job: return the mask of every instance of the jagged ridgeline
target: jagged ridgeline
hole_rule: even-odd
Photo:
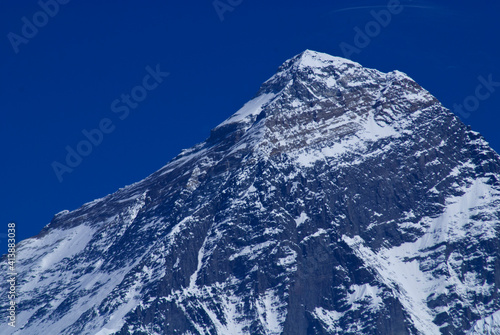
[[[382,73],[351,61],[307,50],[284,63],[243,108],[213,130],[207,140],[183,152],[148,178],[70,212],[61,212],[36,236],[18,243],[19,300],[18,329],[1,324],[0,334],[191,334],[287,334],[364,334],[369,335],[500,334],[500,181],[500,158],[480,135],[463,124],[435,98],[402,72]],[[0,318],[6,319],[7,294],[1,294]]]

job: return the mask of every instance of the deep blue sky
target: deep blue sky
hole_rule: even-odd
[[[211,0],[181,1],[72,1],[60,6],[59,12],[44,25],[40,6],[36,1],[2,0],[0,4],[0,139],[3,160],[0,169],[0,234],[4,234],[10,219],[18,224],[18,240],[37,234],[52,218],[54,214],[64,209],[75,209],[84,203],[111,193],[119,188],[140,180],[164,165],[181,150],[204,140],[212,128],[232,114],[255,94],[261,83],[270,77],[282,62],[307,48],[343,57],[339,44],[343,42],[354,46],[355,28],[363,30],[374,18],[370,12],[384,10],[389,1],[298,1],[220,0],[237,5],[220,19]],[[363,65],[385,71],[397,69],[408,74],[450,108],[468,97],[471,104],[480,76],[500,82],[499,58],[500,6],[496,1],[470,1],[402,1],[404,11],[391,15],[390,23],[374,36],[368,44],[349,57]],[[109,118],[115,127],[72,172],[63,175],[63,182],[59,182],[51,165],[55,161],[64,163],[67,145],[73,148],[85,138],[81,131],[95,129],[103,118]],[[500,86],[463,121],[484,135],[495,150],[500,151]],[[142,82],[148,66],[155,67],[171,74],[122,120],[109,108],[112,102]],[[22,36],[23,16],[33,23],[33,14],[41,21],[37,34],[18,45],[17,54],[8,38],[10,32]],[[4,253],[6,240],[0,235],[0,251]]]

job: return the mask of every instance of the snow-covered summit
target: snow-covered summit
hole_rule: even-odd
[[[292,58],[283,64],[285,68],[290,63],[292,68],[302,69],[305,68],[322,68],[332,66],[339,68],[343,68],[347,65],[362,67],[360,64],[344,58],[340,57],[333,56],[328,54],[310,50],[306,50]]]
[[[232,123],[246,122],[250,122],[262,111],[262,107],[284,92],[280,92],[284,87],[280,87],[280,83],[285,86],[294,80],[298,72],[310,70],[315,71],[325,70],[326,72],[333,67],[340,71],[347,69],[348,66],[356,66],[362,68],[359,64],[343,58],[332,56],[327,54],[309,50],[306,50],[301,53],[288,60],[280,67],[275,75],[274,75],[263,84],[263,88],[271,86],[273,92],[266,92],[262,89],[257,93],[256,97],[247,103],[238,111],[225,121],[216,127],[216,129]]]
[[[371,143],[386,138],[394,138],[413,132],[413,121],[424,107],[429,110],[440,106],[439,102],[430,94],[405,74],[399,71],[386,73],[366,68],[352,61],[318,52],[307,50],[286,61],[271,78],[264,83],[254,98],[242,107],[239,111],[215,128],[212,132],[211,140],[235,138],[234,147],[250,147],[266,156],[280,152],[291,154],[307,165],[321,158],[316,153],[312,156],[305,152],[315,143],[325,147],[324,154],[344,154],[361,150]]]
[[[286,61],[271,78],[264,82],[256,96],[232,116],[219,125],[215,129],[238,123],[246,125],[254,123],[263,110],[266,109],[266,116],[272,115],[276,111],[283,110],[278,108],[281,103],[292,96],[295,100],[293,108],[320,103],[332,103],[341,104],[355,94],[360,97],[366,93],[360,91],[372,88],[372,93],[382,97],[385,90],[389,89],[393,86],[404,85],[405,97],[409,100],[435,100],[431,95],[412,80],[405,74],[397,70],[389,73],[383,73],[376,70],[365,68],[355,62],[343,58],[309,50],[307,50]],[[360,109],[353,106],[345,106],[345,112],[354,109]]]

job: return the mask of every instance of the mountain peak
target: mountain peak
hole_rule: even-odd
[[[237,112],[213,130],[210,138],[211,142],[223,139],[240,140],[244,134],[253,139],[252,144],[260,147],[267,146],[267,152],[280,152],[298,149],[309,143],[306,138],[326,138],[356,134],[361,138],[381,138],[409,130],[403,130],[410,123],[402,121],[420,106],[429,106],[440,104],[435,98],[402,72],[396,71],[385,73],[373,69],[365,68],[359,64],[346,59],[310,50],[306,50],[281,64],[274,75],[263,84],[254,98],[247,103]],[[391,105],[396,103],[406,108],[397,108]],[[249,136],[254,132],[260,136]]]
[[[287,77],[292,76],[296,73],[307,72],[311,71],[314,73],[327,72],[331,73],[334,69],[341,72],[349,69],[353,67],[362,68],[360,64],[344,58],[330,55],[325,53],[315,51],[307,49],[299,54],[287,60],[279,67],[275,76],[283,76]]]
[[[255,97],[229,118],[225,121],[217,126],[214,130],[236,123],[247,123],[255,121],[255,118],[262,112],[262,107],[284,93],[284,89],[293,85],[294,81],[300,81],[306,84],[320,81],[324,81],[327,85],[331,85],[335,80],[335,72],[341,72],[346,71],[351,68],[363,69],[361,65],[350,60],[307,49],[306,50],[284,62],[278,69],[276,73],[263,84]]]
[[[477,133],[471,131],[424,89],[401,72],[383,73],[340,58],[307,50],[284,63],[273,77],[263,84],[255,98],[217,128],[208,140],[186,150],[150,177],[71,212],[61,212],[40,235],[20,242],[16,248],[19,297],[17,328],[0,323],[0,333],[16,335],[61,334],[217,334],[221,335],[246,334],[329,334],[340,335],[402,334],[429,335],[452,334],[499,334],[500,324],[500,245],[498,241],[500,198],[500,158]],[[9,316],[8,294],[0,294],[0,319]],[[2,273],[7,274],[7,261],[0,263]]]
[[[306,50],[297,55],[291,59],[298,68],[306,68],[304,67],[319,68],[333,65],[337,65],[347,64],[360,66],[359,64],[350,60],[343,58],[334,56],[324,53],[306,49]]]

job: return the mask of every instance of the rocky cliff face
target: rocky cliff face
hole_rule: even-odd
[[[185,151],[153,175],[71,212],[60,212],[39,235],[21,242],[18,247],[19,296],[18,329],[1,324],[0,334],[338,334],[500,334],[500,158],[480,135],[468,128],[426,91],[402,72],[381,73],[347,60],[307,50],[284,63],[243,108],[213,130],[208,140]],[[6,296],[2,294],[1,318],[5,317]]]

